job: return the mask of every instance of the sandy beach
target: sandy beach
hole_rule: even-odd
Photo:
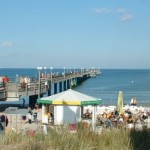
[[[7,115],[9,122],[7,127],[6,128],[6,132],[14,131],[12,132],[19,132],[17,133],[21,132],[25,133],[29,131],[34,131],[34,132],[38,131],[42,131],[43,130],[42,119],[42,111],[40,108],[37,116],[37,121],[38,119],[37,123],[34,123],[33,118],[32,117],[32,122],[33,123],[29,124],[28,119],[28,115],[26,115],[26,118],[25,116],[23,120],[23,115],[17,115],[7,114]],[[150,112],[150,107],[146,107],[145,110],[146,111]],[[109,108],[113,108],[112,107],[105,107],[105,109],[101,109],[101,111],[106,110],[106,108],[107,108],[108,111]],[[104,108],[104,106],[100,107],[103,108]],[[13,106],[11,105],[10,105],[11,107]],[[25,110],[28,111],[28,109]]]

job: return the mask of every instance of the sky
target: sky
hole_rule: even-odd
[[[0,67],[5,68],[34,68],[38,66],[59,68],[68,67],[78,68],[82,67],[87,68],[93,67],[111,69],[150,69],[150,8],[149,10],[150,0],[0,0]]]

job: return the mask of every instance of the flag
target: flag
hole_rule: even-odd
[[[119,91],[118,100],[118,110],[119,114],[122,114],[123,112],[123,92],[121,91]]]

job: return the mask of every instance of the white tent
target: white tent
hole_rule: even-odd
[[[81,106],[93,105],[92,120],[93,129],[94,129],[96,120],[96,112],[95,114],[96,109],[95,106],[100,104],[101,103],[101,99],[98,99],[81,93],[73,90],[71,89],[68,90],[51,96],[38,99],[38,101],[37,102],[41,104],[49,104],[54,105],[54,114],[55,118],[54,120],[55,124],[72,123],[79,122],[81,119]],[[44,108],[44,105],[43,106]]]

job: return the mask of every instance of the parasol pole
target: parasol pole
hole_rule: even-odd
[[[95,131],[96,125],[96,107],[97,106],[93,105],[92,118],[92,130]]]

